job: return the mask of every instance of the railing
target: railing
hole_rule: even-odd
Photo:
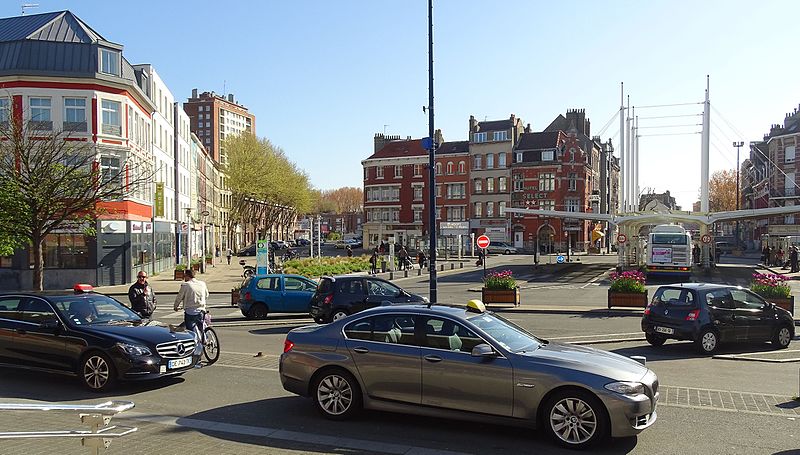
[[[107,449],[110,445],[112,439],[128,435],[136,431],[137,427],[117,426],[109,426],[112,417],[119,413],[132,409],[136,405],[132,402],[126,401],[110,401],[94,405],[76,405],[55,403],[49,404],[0,403],[0,411],[22,412],[27,411],[39,411],[73,413],[78,413],[81,423],[88,426],[89,430],[69,430],[0,432],[0,439],[56,438],[80,438],[81,445],[90,449],[90,453],[99,454],[101,449]]]

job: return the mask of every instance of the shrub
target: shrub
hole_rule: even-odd
[[[369,270],[369,264],[368,257],[363,255],[358,257],[324,257],[320,259],[313,258],[295,259],[284,262],[284,273],[301,275],[310,278],[316,278],[326,275],[341,275],[356,272]]]
[[[790,298],[791,294],[791,290],[789,285],[786,282],[788,278],[786,276],[778,274],[761,274],[755,273],[753,276],[753,281],[751,282],[750,289],[762,297],[767,299],[772,298]]]
[[[646,293],[645,285],[645,275],[639,271],[632,270],[620,273],[612,272],[609,276],[611,282],[610,289],[613,292],[628,293]]]
[[[512,277],[512,273],[509,269],[504,271],[496,272],[492,272],[487,275],[484,280],[484,287],[489,290],[514,290],[517,286],[516,280]]]
[[[187,267],[186,266],[185,264],[177,264],[174,269],[176,271],[185,271]]]

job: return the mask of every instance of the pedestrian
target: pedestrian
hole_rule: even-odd
[[[768,260],[768,265],[772,266],[776,263],[777,259],[776,260],[777,251],[775,247],[770,247],[770,252]]]
[[[400,263],[400,269],[404,271],[407,267],[408,257],[408,253],[404,246],[401,246],[399,252],[398,251],[398,256]]]
[[[790,273],[797,273],[800,269],[798,266],[798,250],[797,246],[792,246],[789,257],[790,263]]]
[[[777,266],[782,267],[785,265],[784,260],[784,253],[782,249],[783,248],[779,248],[777,254]]]
[[[382,240],[379,247],[379,254],[383,254],[386,252],[386,248],[384,243]]]
[[[231,264],[232,254],[232,250],[229,248],[227,251],[226,257],[227,259],[227,264],[229,265]]]
[[[375,252],[374,251],[369,260],[370,264],[370,274],[374,274],[373,275],[377,273],[377,253]]]
[[[478,259],[476,262],[476,266],[480,266],[483,265],[485,258],[484,248],[479,248],[478,251]]]
[[[156,299],[155,294],[147,281],[147,274],[143,271],[139,271],[137,275],[137,280],[134,284],[130,286],[128,293],[128,297],[131,304],[131,309],[144,319],[149,319],[156,308]]]
[[[219,246],[216,246],[215,251],[215,256],[217,259],[217,261],[218,263],[221,256],[221,250]]]
[[[209,296],[209,292],[205,282],[195,279],[193,269],[188,269],[184,271],[184,283],[182,283],[174,303],[174,311],[178,312],[180,308],[184,308],[184,320],[185,330],[192,331],[203,319],[206,308],[206,301]]]
[[[762,263],[766,265],[769,257],[769,246],[767,245],[765,245],[762,251],[762,254],[761,259]]]
[[[347,257],[352,257],[353,255],[353,253],[352,249],[350,245],[347,245],[346,248]]]
[[[698,263],[700,262],[700,247],[699,245],[695,243],[692,251],[693,257],[693,262],[697,264]]]
[[[418,253],[417,257],[417,261],[419,265],[420,270],[422,270],[425,266],[427,259],[425,253],[421,249]]]

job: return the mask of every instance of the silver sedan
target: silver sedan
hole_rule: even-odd
[[[346,419],[363,408],[459,419],[475,419],[542,428],[558,443],[571,448],[584,448],[607,438],[636,435],[656,422],[658,383],[655,373],[631,359],[601,350],[542,340],[496,314],[485,311],[481,303],[466,307],[412,305],[376,307],[330,324],[297,328],[288,333],[280,363],[280,376],[284,389],[299,395],[311,397],[320,413],[330,419]]]

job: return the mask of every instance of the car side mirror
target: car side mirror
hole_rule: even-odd
[[[497,357],[497,353],[489,344],[482,343],[474,346],[471,352],[471,356],[476,357]]]

